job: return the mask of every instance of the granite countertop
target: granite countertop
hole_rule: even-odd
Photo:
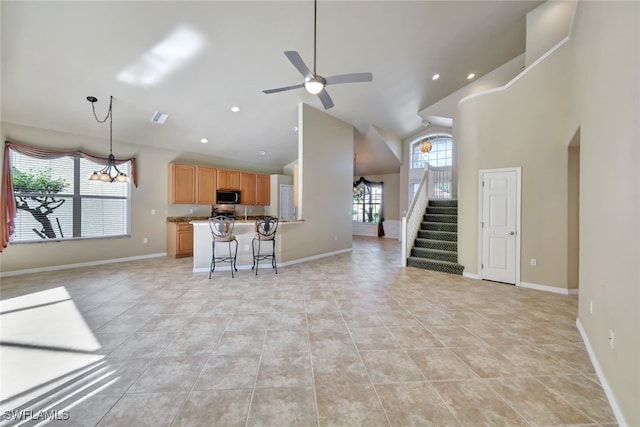
[[[245,225],[249,224],[253,225],[256,219],[252,219],[248,216],[247,220],[236,218],[235,223],[237,225]],[[287,223],[295,224],[304,222],[304,220],[288,220],[280,219],[278,224],[289,224]],[[194,219],[191,223],[195,225],[204,225],[208,224],[208,217],[202,220]]]
[[[166,222],[184,223],[188,223],[192,221],[205,221],[210,218],[207,216],[181,216],[179,217],[167,217]],[[236,215],[236,222],[248,222],[252,222],[259,218],[264,215],[247,215],[246,220],[244,219],[244,215]],[[292,220],[280,220],[280,222],[287,222]]]
[[[167,217],[166,222],[184,223],[188,223],[195,220],[206,220],[210,217],[204,216],[182,216],[180,217]]]

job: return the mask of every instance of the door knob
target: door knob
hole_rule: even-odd
[[[508,235],[514,235],[516,234],[515,231],[511,231],[506,233]]]

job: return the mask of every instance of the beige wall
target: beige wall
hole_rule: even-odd
[[[252,165],[238,162],[232,163],[216,157],[192,156],[170,151],[150,148],[114,141],[114,154],[118,157],[136,156],[139,187],[132,187],[131,196],[131,237],[95,239],[39,243],[10,244],[0,255],[0,271],[4,273],[14,271],[92,262],[129,257],[149,256],[166,252],[166,216],[198,215],[209,216],[211,210],[211,206],[183,205],[167,205],[168,181],[168,163],[177,159],[188,163],[206,165],[214,165],[245,170],[253,170],[263,173],[278,172],[266,170],[258,165]],[[67,148],[79,148],[98,153],[104,153],[108,146],[108,142],[104,140],[49,130],[28,127],[7,123],[2,123],[3,140],[7,139],[44,147]],[[142,243],[146,236],[148,244]],[[155,215],[150,214],[152,209],[156,211]]]
[[[569,49],[566,45],[520,78],[507,89],[465,99],[460,103],[457,131],[459,174],[459,261],[469,273],[478,274],[478,173],[483,169],[522,167],[521,246],[521,281],[539,285],[568,288],[567,257],[567,176],[568,146],[578,126],[568,120],[570,77],[567,71],[569,62]],[[532,258],[537,258],[537,267],[532,267],[528,261]]]
[[[570,144],[568,154],[567,174],[568,178],[568,209],[567,213],[568,245],[567,258],[568,256],[568,277],[567,281],[569,289],[577,289],[579,286],[579,226],[580,222],[579,213],[580,187],[579,183],[580,177],[580,135],[578,130],[574,136]]]
[[[639,170],[640,64],[640,2],[579,2],[570,41],[536,66],[531,68],[505,90],[462,100],[454,125],[454,135],[459,145],[460,208],[459,213],[459,255],[466,272],[477,273],[478,173],[480,169],[522,166],[522,281],[571,289],[579,282],[579,324],[603,374],[603,384],[612,399],[618,419],[630,426],[640,425],[640,272]],[[529,258],[537,257],[538,267],[529,266]],[[615,336],[613,349],[609,339],[611,331]]]
[[[299,104],[299,162],[298,167],[300,188],[298,212],[305,224],[289,226],[286,231],[288,247],[282,247],[282,262],[293,259],[311,257],[322,254],[350,250],[352,243],[352,188],[354,143],[352,126],[305,104]]]
[[[640,163],[640,134],[638,122],[640,115],[640,2],[584,2],[579,3],[572,36],[572,68],[574,109],[580,120],[580,285],[579,318],[608,384],[628,425],[640,427],[640,189],[639,167]],[[614,348],[610,348],[609,331],[614,331]],[[593,302],[593,314],[589,310]]]
[[[563,39],[569,36],[574,15],[577,4],[577,0],[557,0],[553,1],[548,1],[527,14],[526,21],[526,66],[530,66],[533,63]]]

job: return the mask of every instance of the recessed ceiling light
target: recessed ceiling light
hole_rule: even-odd
[[[440,75],[436,73],[436,75],[435,73],[432,77],[432,80],[437,80],[440,76]]]
[[[204,144],[207,143],[208,143],[208,139],[207,138],[203,138],[199,141]]]
[[[240,110],[241,109],[237,106],[232,106],[231,109],[232,112],[239,112]]]
[[[468,80],[469,78],[469,80],[474,78],[475,76],[475,74],[474,73],[470,73],[467,77]]]
[[[258,152],[258,154],[262,156],[266,155],[266,151],[261,150],[261,151]]]

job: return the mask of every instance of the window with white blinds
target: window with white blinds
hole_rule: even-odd
[[[128,235],[130,231],[130,183],[112,183],[87,180],[93,171],[102,169],[104,165],[76,156],[67,156],[56,159],[39,159],[12,151],[12,174],[16,204],[18,208],[15,223],[15,232],[10,241],[16,242],[78,239]],[[130,174],[130,162],[117,166],[123,173]]]

